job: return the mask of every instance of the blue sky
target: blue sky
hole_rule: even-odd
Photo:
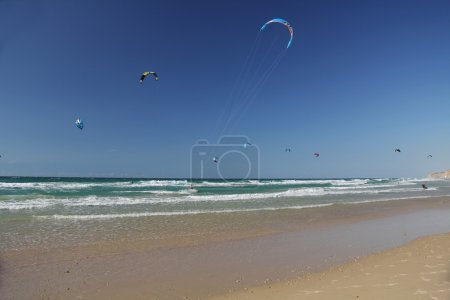
[[[0,175],[189,177],[191,146],[199,139],[208,139],[213,145],[222,134],[245,134],[259,148],[261,177],[424,177],[430,172],[450,168],[450,1],[115,1],[0,0]],[[294,27],[294,40],[290,48],[285,50],[290,35],[282,25],[274,24],[259,33],[260,27],[271,18],[285,18]],[[156,71],[161,78],[157,83],[148,77],[142,86],[138,82],[140,74],[145,70]],[[82,132],[73,123],[80,116],[86,125]],[[264,74],[280,55],[281,59],[265,80]],[[313,152],[321,152],[321,158],[314,159]],[[396,147],[403,149],[401,154],[393,152]],[[287,147],[293,149],[289,154],[283,150]]]

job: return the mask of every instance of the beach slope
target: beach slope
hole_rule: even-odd
[[[406,245],[368,256],[340,266],[334,267],[326,271],[308,275],[298,280],[293,280],[252,288],[247,288],[242,292],[232,293],[214,298],[215,300],[225,299],[364,299],[450,299],[450,233],[446,234],[422,237]]]

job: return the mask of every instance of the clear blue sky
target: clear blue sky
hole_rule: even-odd
[[[216,142],[221,133],[247,135],[260,150],[261,177],[424,177],[431,171],[450,168],[450,1],[158,1],[122,1],[0,0],[0,163],[0,175],[109,176],[189,177],[190,148],[199,138]],[[294,28],[294,41],[289,49],[283,51],[290,35],[282,25],[275,24],[259,34],[260,26],[272,18],[285,18]],[[253,92],[253,87],[266,67],[262,62],[271,62],[281,51],[285,55],[267,80]],[[157,83],[148,77],[142,86],[138,82],[140,74],[145,70],[156,71],[161,79]],[[247,91],[254,93],[254,101],[248,101],[236,91]],[[78,116],[84,120],[85,127],[81,132],[73,125]],[[247,57],[255,44],[254,65],[248,65]],[[244,67],[248,76],[237,82],[238,75]],[[319,160],[313,157],[314,152],[321,152]],[[396,147],[402,148],[402,154],[394,153]],[[226,126],[229,116],[237,116]],[[285,147],[291,147],[292,153],[285,153]]]

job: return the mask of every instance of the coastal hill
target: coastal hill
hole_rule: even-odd
[[[450,170],[446,170],[448,171],[439,172],[435,172],[428,175],[429,178],[440,179],[450,179]]]

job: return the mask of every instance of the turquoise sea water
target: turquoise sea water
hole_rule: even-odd
[[[225,181],[215,180],[151,179],[81,178],[0,177],[0,250],[15,250],[37,247],[69,246],[121,239],[158,239],[169,233],[176,237],[182,231],[194,235],[208,230],[208,226],[221,226],[225,228],[231,224],[219,224],[219,215],[243,212],[274,211],[288,209],[296,210],[308,207],[321,207],[341,203],[348,204],[350,210],[353,203],[380,201],[394,201],[400,199],[427,197],[450,196],[450,181],[420,179],[365,178],[347,179],[278,179]],[[192,216],[199,221],[195,228],[185,228],[194,225],[186,223],[184,216]],[[233,218],[235,224],[245,223],[245,217]],[[424,183],[429,187],[425,190],[421,187]]]
[[[249,180],[224,181],[212,180],[147,179],[86,178],[2,177],[0,181],[0,218],[20,218],[79,219],[102,219],[128,217],[147,217],[161,215],[172,215],[210,213],[231,213],[237,211],[271,210],[320,206],[336,203],[349,203],[449,195],[450,191],[448,181],[420,179],[319,179]],[[422,188],[422,183],[427,183],[427,191]]]

